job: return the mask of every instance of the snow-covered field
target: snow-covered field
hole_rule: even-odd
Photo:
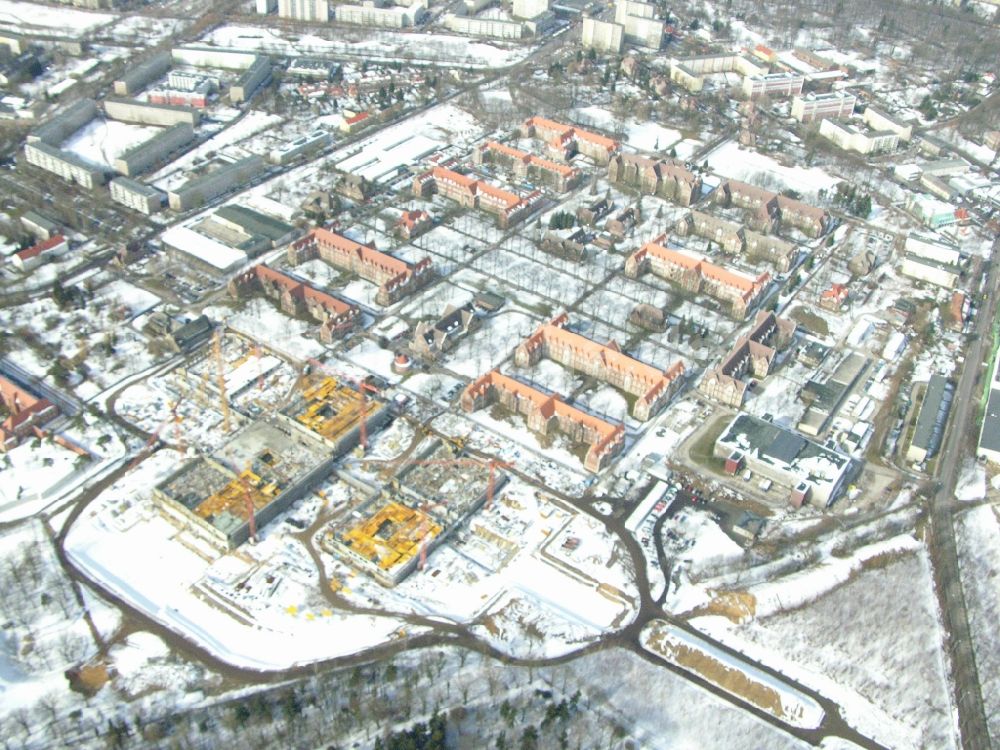
[[[0,26],[7,26],[15,29],[21,27],[43,27],[46,33],[62,36],[74,36],[107,24],[118,18],[112,14],[85,11],[68,8],[63,6],[55,7],[26,2],[17,2],[13,0],[0,0]]]
[[[62,144],[61,149],[74,153],[89,162],[109,168],[113,167],[114,160],[131,148],[154,137],[161,129],[156,127],[135,125],[108,119],[99,118],[92,121],[71,136]]]
[[[785,166],[768,156],[755,151],[743,148],[733,141],[727,141],[708,155],[707,160],[711,168],[720,175],[777,191],[791,189],[800,193],[805,201],[814,200],[818,189],[829,191],[841,180],[830,175],[818,167],[805,168],[796,166],[792,167]]]
[[[633,119],[618,120],[611,112],[599,107],[590,106],[572,110],[572,118],[584,127],[589,126],[596,127],[613,134],[620,129],[624,132],[623,139],[629,146],[642,151],[656,152],[663,154],[669,152],[670,148],[682,141],[682,135],[679,131],[659,125],[653,122],[638,122]]]

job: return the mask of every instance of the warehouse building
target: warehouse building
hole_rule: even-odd
[[[214,221],[235,231],[253,237],[261,237],[265,239],[269,247],[273,248],[290,242],[295,236],[297,232],[295,227],[254,210],[240,205],[227,205],[219,208],[211,217]]]
[[[219,196],[243,185],[266,170],[266,164],[262,156],[253,155],[221,167],[212,172],[190,180],[179,187],[168,192],[169,207],[176,211],[184,211],[199,207]]]
[[[298,138],[283,146],[272,149],[268,155],[268,159],[272,164],[281,165],[288,164],[301,155],[326,148],[330,141],[330,135],[327,131],[320,129]]]
[[[134,177],[147,171],[151,168],[164,162],[173,154],[194,140],[195,134],[191,125],[184,123],[179,123],[162,131],[150,139],[135,146],[127,151],[115,160],[114,167],[117,172],[129,177]]]
[[[166,196],[162,191],[126,177],[117,177],[110,182],[110,191],[112,200],[123,205],[146,215],[150,215],[159,211],[163,206],[166,200]]]
[[[213,275],[224,275],[237,269],[247,262],[247,255],[242,251],[224,244],[199,233],[188,227],[178,225],[169,229],[161,235],[161,241],[167,249],[169,255],[184,264],[191,264]]]
[[[933,374],[925,389],[910,445],[906,455],[907,460],[914,463],[919,463],[934,456],[940,446],[950,410],[953,393],[952,384],[943,375]]]

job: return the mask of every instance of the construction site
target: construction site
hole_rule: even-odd
[[[391,414],[385,403],[368,395],[377,392],[373,387],[363,382],[358,383],[356,389],[344,384],[331,375],[315,372],[302,378],[299,389],[282,413],[322,440],[333,450],[335,455],[340,455],[359,444],[367,450],[368,434],[383,426]]]
[[[426,555],[486,502],[492,502],[494,494],[506,482],[506,474],[496,473],[499,462],[485,461],[456,453],[452,444],[436,441],[416,460],[410,461],[389,481],[388,488],[380,492],[376,487],[371,488],[372,499],[353,513],[347,525],[337,521],[329,526],[321,542],[324,549],[343,558],[346,562],[367,572],[384,585],[395,586],[426,559]]]

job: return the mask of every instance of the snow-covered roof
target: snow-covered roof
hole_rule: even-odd
[[[246,253],[207,237],[185,226],[174,226],[162,234],[161,239],[165,244],[190,255],[222,271],[226,271],[247,261]]]

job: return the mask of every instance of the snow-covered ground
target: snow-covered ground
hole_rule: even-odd
[[[98,118],[92,121],[71,136],[62,144],[61,149],[74,153],[85,160],[107,168],[113,168],[115,159],[131,148],[154,137],[162,128],[135,125],[114,120]]]
[[[785,189],[792,189],[801,194],[806,201],[814,200],[818,190],[830,191],[841,180],[816,167],[784,166],[772,158],[756,151],[743,148],[733,141],[727,141],[707,156],[708,164],[717,174],[779,192]]]

